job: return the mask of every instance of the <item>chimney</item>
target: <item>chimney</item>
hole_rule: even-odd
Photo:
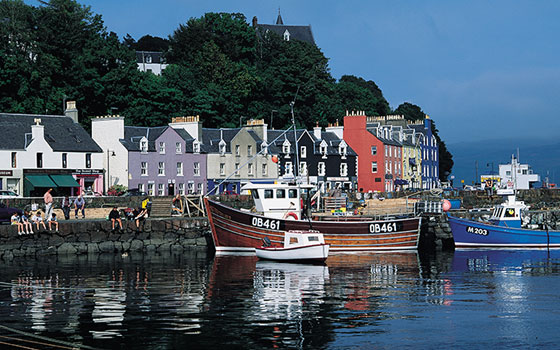
[[[249,119],[246,124],[246,128],[249,130],[253,130],[263,141],[268,142],[267,137],[267,124],[265,124],[263,119]]]
[[[313,135],[314,135],[316,139],[320,140],[321,138],[321,134],[322,128],[318,125],[318,121],[316,125],[313,129]]]
[[[65,116],[69,117],[70,118],[75,122],[73,123],[78,123],[78,111],[76,107],[76,101],[67,101],[66,104]]]
[[[258,23],[257,17],[255,15],[252,20],[252,25],[255,29],[257,27]]]
[[[174,129],[182,129],[188,132],[190,136],[191,136],[197,141],[201,142],[202,136],[202,122],[200,122],[199,114],[195,116],[190,116],[176,117],[172,118],[172,122],[168,124]]]
[[[39,123],[41,123],[41,119],[40,118],[36,118],[35,117],[34,122],[37,123],[31,126],[32,132],[32,139],[35,140],[44,140],[44,126]]]

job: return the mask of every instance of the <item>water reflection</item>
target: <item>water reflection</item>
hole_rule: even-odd
[[[22,260],[0,263],[0,336],[12,334],[8,329],[21,330],[46,337],[102,348],[144,349],[155,348],[209,348],[226,343],[245,348],[338,348],[363,347],[374,342],[379,348],[408,347],[443,347],[451,343],[461,343],[463,348],[479,348],[481,343],[475,341],[476,337],[483,337],[487,346],[510,344],[525,347],[547,347],[544,335],[553,340],[556,333],[551,325],[557,316],[555,290],[560,289],[560,251],[493,251],[483,250],[419,255],[415,253],[337,254],[329,256],[326,266],[302,265],[259,261],[253,256],[210,256],[204,251],[187,252],[183,254],[114,256],[101,255],[36,261]],[[537,340],[533,334],[544,334]]]

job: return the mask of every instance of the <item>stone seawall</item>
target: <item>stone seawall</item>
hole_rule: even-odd
[[[454,242],[447,216],[448,215],[443,214],[441,215],[423,215],[422,220],[421,231],[419,245],[419,250],[423,251],[440,250],[454,250]]]
[[[92,220],[72,222],[61,221],[59,225],[59,232],[37,232],[31,235],[18,235],[16,226],[9,225],[0,225],[0,259],[10,260],[17,256],[59,255],[74,254],[103,253],[125,253],[131,251],[145,251],[149,252],[166,251],[181,251],[186,248],[196,246],[206,247],[212,244],[208,233],[208,222],[206,218],[167,218],[165,219],[148,219],[138,232],[133,222],[123,222],[125,229],[115,231],[111,230],[111,222],[104,220]]]

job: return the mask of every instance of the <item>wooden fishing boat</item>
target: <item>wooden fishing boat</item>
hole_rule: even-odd
[[[319,231],[310,230],[308,231],[289,231],[284,234],[284,243],[282,247],[273,246],[271,242],[267,237],[263,238],[263,246],[255,248],[256,255],[259,259],[272,260],[287,262],[298,262],[319,263],[323,262],[327,259],[329,251],[329,245],[325,243],[323,235]]]
[[[420,231],[421,217],[387,217],[377,220],[369,219],[365,217],[358,220],[345,220],[339,217],[340,221],[324,220],[320,218],[302,219],[301,190],[303,185],[285,184],[249,184],[242,189],[250,191],[254,201],[256,212],[245,211],[232,208],[206,197],[205,202],[214,244],[217,252],[240,251],[254,252],[256,248],[261,246],[262,239],[266,237],[276,245],[281,245],[284,241],[285,231],[295,231],[316,230],[322,233],[326,244],[330,245],[330,251],[378,251],[401,250],[417,250]]]

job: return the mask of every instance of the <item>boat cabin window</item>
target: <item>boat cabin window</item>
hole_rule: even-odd
[[[288,192],[288,197],[291,198],[295,198],[299,197],[297,195],[297,189],[289,189]]]
[[[318,236],[308,236],[308,240],[311,241],[319,241],[319,240]]]
[[[505,213],[504,217],[515,217],[515,210],[512,208],[507,208]]]
[[[258,190],[254,189],[256,190],[251,190],[252,197],[255,199],[259,199],[259,197]]]
[[[265,189],[264,192],[264,198],[266,199],[273,198],[273,190],[271,189]]]
[[[298,238],[296,237],[290,237],[289,244],[297,244],[298,242]]]
[[[277,189],[276,194],[276,198],[285,198],[286,194],[285,195],[285,190],[283,189]]]

